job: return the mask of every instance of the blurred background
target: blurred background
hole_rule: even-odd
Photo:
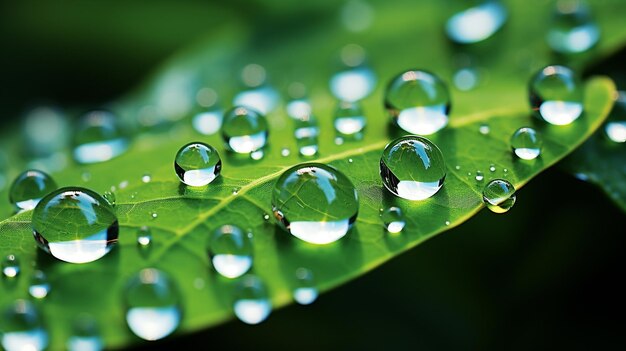
[[[624,233],[625,215],[594,187],[553,168],[519,191],[517,206],[504,216],[484,211],[468,222],[425,243],[360,278],[321,296],[311,307],[293,306],[277,311],[262,325],[251,327],[236,321],[199,333],[173,338],[158,344],[142,344],[137,349],[211,348],[224,345],[235,349],[269,347],[276,349],[340,349],[409,348],[423,350],[475,350],[622,349],[626,348],[624,287],[626,239]],[[325,24],[345,21],[341,9],[352,5],[357,11],[364,1],[331,1],[293,2],[274,0],[239,0],[216,2],[196,0],[174,1],[39,1],[0,1],[0,78],[0,112],[2,128],[11,128],[30,107],[42,103],[75,109],[103,105],[134,89],[174,53],[220,30],[233,21],[254,31],[250,44],[261,50],[279,36],[295,35]],[[622,53],[610,60],[615,68],[626,56]],[[367,7],[360,7],[366,18]]]

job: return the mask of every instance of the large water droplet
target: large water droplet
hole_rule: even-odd
[[[1,342],[4,349],[8,351],[39,351],[45,349],[48,344],[48,334],[44,328],[39,312],[34,305],[25,300],[17,300],[4,310],[0,322],[0,330],[2,331]]]
[[[290,168],[283,173],[277,181],[272,192],[272,199],[273,213],[283,228],[296,237],[307,242],[315,244],[327,244],[338,240],[346,234],[356,219],[358,211],[358,198],[356,190],[351,181],[342,173],[334,168],[327,165],[316,163],[303,163]]]
[[[38,299],[42,299],[46,297],[49,293],[51,289],[51,286],[49,282],[45,273],[39,270],[35,270],[31,279],[30,284],[28,288],[29,294],[34,298]]]
[[[446,168],[443,155],[439,148],[428,139],[418,136],[406,136],[397,139],[387,145],[381,157],[380,164],[380,173],[384,186],[395,195],[408,200],[423,200],[431,197],[440,190],[443,185],[446,174]]]
[[[609,140],[618,143],[622,143],[626,142],[626,92],[620,91],[614,104],[611,112],[605,125],[604,129],[605,133]]]
[[[118,126],[116,116],[107,111],[92,111],[83,116],[80,121],[77,130],[75,131],[73,157],[79,163],[88,164],[106,161],[118,156],[127,150],[129,142]]]
[[[232,225],[223,225],[214,231],[210,237],[209,246],[209,256],[215,270],[221,275],[228,278],[236,278],[241,276],[249,270],[252,264],[252,244],[250,239],[239,227]]]
[[[103,349],[104,345],[99,333],[96,321],[91,317],[87,315],[81,315],[73,322],[72,335],[69,337],[66,345],[69,351],[99,351]]]
[[[173,332],[179,325],[182,315],[180,305],[180,299],[178,289],[166,274],[156,269],[148,268],[141,271],[129,281],[125,291],[126,315],[126,319],[128,326],[133,333],[139,337],[146,340],[156,340],[164,338]]]
[[[175,171],[181,182],[189,186],[204,186],[212,182],[220,175],[222,164],[221,159],[216,149],[209,145],[201,142],[193,142],[183,146],[177,153],[174,162]]]
[[[224,118],[224,122],[222,128],[222,136],[229,149],[237,153],[248,154],[261,149],[266,146],[269,131],[267,122],[265,118],[261,113],[246,107],[242,107],[238,106],[226,112]]]
[[[18,257],[12,254],[10,254],[3,258],[1,266],[3,275],[8,278],[13,278],[19,275],[20,271],[20,263]]]
[[[530,83],[529,93],[531,106],[536,116],[553,125],[566,125],[571,123],[579,117],[583,111],[583,96],[582,87],[578,79],[573,71],[567,67],[554,65],[556,66],[547,66],[534,75]]]
[[[344,136],[353,136],[362,132],[366,124],[366,119],[362,110],[359,104],[354,102],[340,102],[335,113],[334,122],[334,127],[338,133]]]
[[[9,193],[10,202],[13,204],[17,211],[21,211],[32,210],[43,197],[57,188],[57,185],[53,179],[47,174],[41,171],[35,170],[27,170],[20,174],[14,181],[11,186]]]
[[[561,0],[557,4],[553,18],[553,22],[547,34],[547,41],[549,45],[555,52],[563,54],[572,54],[584,52],[588,50],[598,42],[600,36],[600,32],[598,26],[593,20],[589,8],[584,2],[577,0]]]
[[[470,8],[455,14],[448,19],[445,26],[446,33],[451,40],[457,43],[464,44],[470,44],[479,42],[487,39],[497,32],[503,25],[507,18],[507,12],[505,7],[498,1],[488,0],[479,5]]]
[[[68,187],[56,190],[42,199],[34,210],[32,221],[35,240],[42,249],[60,260],[73,263],[84,263],[96,260],[106,255],[117,242],[119,226],[117,218],[113,209],[108,202],[95,192],[87,189],[76,187]]]
[[[493,179],[485,187],[483,191],[483,200],[488,208],[495,213],[502,213],[506,212],[512,208],[516,200],[515,189],[513,185],[506,180],[500,179]]]
[[[429,135],[435,133],[447,125],[450,106],[450,101],[448,89],[444,83],[435,75],[425,71],[417,70],[408,70],[393,78],[387,88],[385,98],[385,108],[398,126],[409,133],[424,135]]]
[[[527,127],[522,127],[515,131],[510,140],[511,147],[516,156],[525,160],[532,160],[536,158],[540,155],[543,142],[541,136],[533,128]]]
[[[235,291],[235,298],[233,306],[235,315],[243,322],[249,324],[259,324],[267,318],[271,312],[272,308],[265,285],[260,279],[253,275],[246,275],[239,281]]]
[[[404,229],[406,222],[404,215],[399,207],[391,207],[384,210],[381,214],[381,218],[387,232],[394,234],[400,233]]]
[[[296,285],[293,291],[293,297],[296,302],[302,305],[308,305],[312,303],[317,299],[318,295],[318,291],[315,285],[314,277],[312,271],[308,269],[300,267],[296,271],[295,275],[296,281]]]

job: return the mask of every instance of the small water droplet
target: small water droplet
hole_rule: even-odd
[[[81,174],[81,179],[85,182],[89,182],[91,179],[91,173],[87,171],[86,171]]]
[[[251,152],[250,155],[251,159],[257,161],[263,159],[264,155],[264,151],[262,150],[256,150],[258,151]]]
[[[286,157],[290,155],[290,150],[287,148],[282,148],[281,151],[281,156]]]
[[[119,182],[119,189],[125,189],[129,184],[130,183],[126,180]]]
[[[487,183],[483,191],[483,200],[490,210],[495,213],[504,213],[511,209],[515,203],[516,199],[515,189],[513,185],[506,180],[500,179],[494,179]]]
[[[151,175],[146,173],[146,174],[143,175],[141,179],[143,183],[149,183],[151,180]]]
[[[456,165],[455,168],[456,170],[460,170],[462,168],[458,165]]]
[[[351,158],[349,158],[348,161],[349,163],[353,163],[353,159]]]
[[[0,320],[1,340],[2,347],[8,351],[40,351],[45,349],[48,344],[48,334],[44,328],[38,309],[31,302],[24,300],[17,300],[3,310],[3,316]]]
[[[130,197],[131,199],[135,199],[135,197],[136,197],[138,193],[136,192],[132,192],[134,193],[131,193]]]
[[[448,19],[445,26],[447,36],[454,42],[461,44],[470,44],[480,42],[489,38],[495,34],[503,25],[506,21],[508,16],[506,8],[498,1],[492,1],[488,0],[482,2],[478,5],[464,10],[455,14]]]
[[[318,141],[317,137],[306,137],[297,139],[297,145],[300,156],[307,157],[312,157],[318,154],[319,148]]]
[[[488,135],[490,132],[490,128],[488,124],[481,124],[479,127],[479,132],[484,135]]]
[[[301,98],[299,99],[295,99],[288,102],[287,107],[287,112],[288,116],[294,119],[298,119],[305,118],[312,114],[312,107],[310,103],[307,99]]]
[[[362,47],[354,44],[348,44],[342,51],[342,60],[345,66],[331,77],[329,84],[331,92],[338,100],[343,101],[353,102],[361,100],[371,94],[376,84],[376,76],[371,68],[365,64],[365,52]]]
[[[559,0],[557,4],[555,11],[553,15],[552,24],[547,34],[546,38],[549,45],[555,52],[563,54],[574,54],[587,51],[597,43],[600,37],[600,31],[597,25],[592,18],[589,8],[583,1],[575,0]]]
[[[274,215],[282,227],[297,238],[313,244],[328,244],[336,241],[345,236],[356,219],[358,211],[358,197],[354,185],[344,174],[332,167],[318,163],[302,163],[287,170],[280,176],[275,185],[272,194],[272,207]]]
[[[515,131],[510,140],[511,147],[515,155],[520,158],[526,160],[532,160],[536,158],[540,155],[543,142],[541,136],[533,128],[527,127],[522,127]]]
[[[152,212],[151,215],[152,218],[155,219],[158,217],[158,213],[154,212]]]
[[[201,142],[193,142],[185,145],[177,152],[174,163],[174,169],[180,180],[186,185],[195,187],[206,186],[217,178],[221,174],[222,163],[221,159],[216,149],[209,145]]]
[[[149,268],[141,270],[136,276],[131,278],[125,290],[126,318],[127,325],[132,332],[139,337],[146,340],[159,340],[172,333],[179,325],[181,318],[180,296],[177,288],[166,274],[156,269]]]
[[[234,188],[232,192],[232,193],[234,196],[238,195],[238,193],[240,189],[238,188]]]
[[[240,92],[233,98],[233,106],[245,106],[256,110],[264,114],[268,113],[275,109],[280,99],[278,92],[274,88],[267,84],[265,68],[257,64],[248,64],[242,71],[242,79],[245,85],[249,87],[249,88]]]
[[[67,346],[68,351],[101,351],[104,347],[103,342],[99,332],[97,323],[93,317],[83,314],[76,318],[73,324],[72,334],[68,339],[66,346]]]
[[[113,191],[105,191],[102,196],[110,205],[114,207],[116,204],[116,197]]]
[[[399,233],[405,228],[406,222],[404,215],[399,207],[391,207],[381,212],[381,218],[383,222],[385,229],[390,233],[395,234]]]
[[[211,108],[211,109],[204,111],[199,112],[194,115],[192,119],[192,125],[195,130],[199,133],[205,135],[211,135],[217,133],[220,129],[222,125],[223,113],[222,109],[216,108]]]
[[[335,130],[340,134],[346,136],[352,136],[362,132],[366,125],[366,119],[362,110],[359,104],[355,102],[340,102],[335,112],[334,123]]]
[[[478,72],[475,68],[464,67],[456,71],[453,76],[453,82],[457,89],[463,91],[467,91],[471,90],[477,86],[479,77]]]
[[[152,241],[152,234],[151,229],[147,226],[142,226],[138,229],[137,234],[137,242],[140,247],[146,247],[150,245]]]
[[[117,242],[119,228],[118,221],[113,208],[102,196],[88,189],[77,187],[68,187],[59,189],[49,194],[41,200],[33,212],[32,223],[35,239],[40,248],[60,260],[73,263],[84,263],[94,261],[106,255]]]
[[[73,144],[74,144],[73,157],[78,163],[87,164],[102,162],[109,160],[120,155],[126,151],[129,145],[128,140],[121,131],[117,123],[117,118],[112,112],[99,110],[90,112],[83,116],[79,122],[78,127],[75,133]]]
[[[446,170],[443,154],[437,146],[426,138],[418,136],[406,136],[397,139],[387,145],[381,157],[380,164],[380,173],[384,186],[395,195],[408,200],[424,200],[431,197],[440,190],[444,183]]]
[[[530,104],[537,117],[553,125],[567,125],[579,118],[583,111],[583,93],[582,86],[575,74],[571,69],[564,66],[553,65],[545,67],[532,77],[530,85]]]
[[[264,214],[263,217],[264,220],[267,221],[268,221],[270,217],[269,214]]]
[[[265,320],[271,312],[272,308],[265,285],[260,279],[253,275],[245,275],[238,283],[236,287],[233,307],[235,315],[243,322],[249,324],[258,324]]]
[[[451,222],[449,221],[445,221],[445,225],[448,226],[449,226]]]
[[[315,286],[315,282],[313,274],[311,270],[301,267],[296,270],[295,276],[296,278],[296,283],[293,292],[293,297],[296,302],[302,305],[308,305],[312,303],[317,299],[318,295],[318,291]]]
[[[344,143],[344,139],[340,137],[336,137],[334,141],[336,145],[342,145]]]
[[[506,169],[505,167],[503,170],[504,173],[507,173],[508,171],[507,167]]]
[[[20,263],[18,257],[12,254],[8,254],[2,261],[2,271],[4,276],[8,278],[13,278],[19,275],[20,271]]]
[[[448,89],[444,83],[435,75],[425,71],[417,70],[409,70],[402,73],[393,78],[387,88],[385,96],[385,106],[389,114],[400,128],[412,134],[427,135],[433,134],[445,127],[448,123],[448,116],[450,108],[450,101]]]
[[[489,168],[490,172],[495,172],[496,170],[496,169],[495,165],[491,164]]]
[[[615,102],[604,128],[605,133],[609,140],[616,143],[622,143],[626,142],[626,92],[619,91]]]
[[[211,236],[208,245],[208,253],[214,268],[219,274],[227,278],[238,278],[247,272],[252,265],[252,242],[244,232],[238,227],[231,225],[224,225],[215,230]]]
[[[27,170],[18,175],[11,185],[9,192],[9,198],[14,207],[18,211],[25,211],[34,209],[39,202],[43,197],[57,188],[56,182],[46,173],[36,170]]]
[[[260,149],[264,148],[267,142],[269,131],[268,125],[266,119],[261,113],[246,107],[236,106],[225,113],[222,129],[222,137],[229,149],[236,153],[245,154],[249,154]]]
[[[483,172],[479,171],[477,171],[475,177],[476,181],[482,182],[484,180],[484,176]]]
[[[30,284],[28,288],[29,294],[34,298],[38,299],[42,299],[46,297],[49,293],[51,289],[51,286],[44,272],[39,270],[35,270],[31,279]]]

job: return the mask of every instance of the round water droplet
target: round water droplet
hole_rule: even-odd
[[[8,351],[37,351],[44,350],[48,344],[48,334],[44,328],[39,312],[35,305],[25,300],[17,300],[4,310],[0,319],[1,341],[3,348]]]
[[[446,170],[443,154],[436,145],[426,138],[418,136],[406,136],[397,139],[387,145],[381,157],[380,164],[380,173],[384,186],[395,195],[408,200],[423,200],[431,197],[441,189],[445,180]]]
[[[149,174],[144,174],[141,179],[143,183],[149,183],[151,180],[151,175]]]
[[[215,230],[212,234],[209,241],[209,256],[215,270],[221,275],[228,278],[236,278],[241,276],[247,272],[252,265],[252,243],[249,237],[238,227],[231,225],[224,225]]]
[[[477,70],[472,68],[465,67],[458,70],[454,73],[453,78],[453,82],[457,89],[463,91],[468,91],[476,87],[479,79],[479,75]]]
[[[39,270],[35,270],[31,279],[30,284],[28,288],[29,294],[34,298],[38,299],[42,299],[46,297],[50,292],[51,286],[44,272]]]
[[[450,221],[445,221],[445,225],[448,226],[451,224]]]
[[[597,43],[600,37],[600,32],[598,27],[592,18],[589,8],[584,2],[577,0],[559,0],[557,4],[553,18],[552,24],[547,34],[546,38],[549,45],[555,52],[563,54],[574,54],[587,51]]]
[[[387,232],[394,234],[400,233],[404,229],[406,222],[404,215],[399,207],[391,207],[384,210],[381,215],[381,218]]]
[[[129,281],[125,291],[126,315],[126,321],[130,330],[139,337],[146,340],[156,340],[164,338],[173,332],[179,325],[182,315],[178,289],[165,273],[158,270],[149,268],[141,271]]]
[[[69,351],[100,351],[105,347],[99,333],[97,323],[94,318],[87,315],[81,315],[73,322],[72,334],[68,339],[66,346]]]
[[[199,112],[194,115],[192,119],[192,125],[195,130],[199,133],[205,135],[210,135],[214,134],[218,132],[222,124],[223,115],[223,111],[218,108],[213,108],[208,110]]]
[[[310,103],[307,99],[302,98],[298,99],[295,99],[288,102],[286,107],[288,116],[294,119],[299,119],[304,118],[312,114],[312,107]]]
[[[527,127],[522,127],[515,131],[510,140],[512,150],[517,157],[526,160],[532,160],[536,158],[540,155],[543,142],[538,132],[536,132],[533,128]]]
[[[344,143],[344,139],[340,137],[336,137],[335,140],[334,139],[336,145],[342,145]]]
[[[488,182],[483,191],[483,200],[488,208],[495,213],[502,213],[506,212],[512,208],[516,200],[515,189],[511,183],[506,180],[500,179],[495,179]]]
[[[216,149],[209,145],[201,142],[193,142],[185,145],[177,152],[174,163],[174,168],[181,182],[189,186],[205,186],[213,181],[220,175],[222,164],[221,159]]]
[[[254,325],[262,322],[269,316],[272,308],[265,285],[260,279],[253,275],[245,275],[238,283],[235,292],[235,298],[233,306],[234,312],[238,319],[245,323]]]
[[[359,104],[352,102],[340,102],[335,113],[334,124],[335,130],[339,133],[346,136],[351,136],[356,134],[362,132],[366,124],[366,119]]]
[[[36,170],[27,170],[20,174],[13,182],[9,191],[10,202],[13,204],[17,211],[21,211],[32,210],[44,196],[55,190],[57,186],[54,180],[46,173]]]
[[[330,81],[330,88],[332,93],[338,100],[342,101],[355,102],[361,100],[369,95],[375,87],[376,83],[376,77],[373,71],[368,67],[364,65],[360,65],[355,67],[348,67],[340,71],[333,75]]]
[[[507,12],[505,7],[499,1],[487,0],[481,4],[457,13],[450,17],[446,23],[445,28],[447,35],[452,41],[462,44],[470,44],[480,42],[489,38],[501,28],[507,19]]]
[[[296,142],[298,149],[299,155],[306,157],[311,157],[316,156],[319,150],[318,139],[317,137],[305,137],[303,138],[298,138]]]
[[[398,126],[409,133],[424,135],[429,135],[435,133],[447,125],[450,106],[450,101],[448,88],[438,77],[431,73],[419,70],[408,70],[393,78],[387,88],[385,98],[385,108]]]
[[[300,267],[296,271],[295,278],[296,276],[296,282],[295,287],[293,291],[293,297],[296,302],[302,305],[308,305],[312,303],[317,299],[318,295],[318,291],[315,285],[314,277],[312,271],[308,269]]]
[[[77,130],[75,131],[73,157],[79,163],[88,164],[106,161],[118,156],[127,150],[129,144],[127,138],[123,134],[118,126],[116,116],[110,112],[97,110],[90,112],[83,116],[80,121]]]
[[[140,247],[146,247],[150,245],[152,241],[152,234],[151,229],[147,226],[142,226],[138,229],[137,234],[137,242]]]
[[[281,156],[286,157],[290,155],[290,150],[287,148],[282,148],[281,151]]]
[[[619,90],[618,95],[604,128],[605,133],[609,140],[616,143],[622,143],[626,142],[626,92],[620,91]]]
[[[229,149],[237,153],[248,154],[261,149],[266,146],[269,131],[267,122],[265,118],[261,113],[246,107],[235,107],[225,113],[222,129],[222,136]]]
[[[583,93],[581,84],[573,71],[569,68],[562,66],[555,65],[546,67],[540,71],[531,79],[529,91],[530,101],[531,106],[537,117],[553,125],[566,125],[571,123],[579,117],[583,111]]]
[[[296,237],[307,242],[315,244],[326,244],[334,242],[345,236],[356,219],[358,211],[358,198],[356,190],[351,181],[342,173],[334,168],[327,165],[316,163],[302,163],[285,171],[276,182],[272,194],[273,213],[283,228]]]
[[[111,206],[115,206],[116,204],[116,198],[114,192],[110,191],[106,191],[103,193],[103,197]]]
[[[257,161],[263,159],[264,155],[264,151],[262,150],[257,150],[250,153],[250,158],[253,160]]]
[[[151,215],[152,219],[156,219],[158,216],[159,215],[155,212],[152,212]]]
[[[488,124],[481,124],[479,127],[479,132],[484,135],[485,135],[489,134],[490,130],[490,128]]]
[[[483,172],[479,171],[477,171],[475,177],[476,181],[479,181],[480,182],[484,180],[484,176]]]
[[[20,263],[18,257],[12,254],[8,254],[2,261],[2,272],[5,277],[9,278],[13,278],[19,275],[20,271]]]
[[[114,210],[106,200],[96,193],[87,189],[76,187],[69,187],[56,190],[43,198],[35,208],[32,219],[35,240],[42,249],[58,259],[73,263],[84,263],[96,260],[106,255],[117,242],[119,226]]]
[[[490,172],[495,172],[496,170],[496,169],[495,165],[491,164],[489,168]]]

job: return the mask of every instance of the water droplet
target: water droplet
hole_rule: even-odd
[[[452,41],[462,44],[470,44],[479,42],[487,39],[497,32],[503,25],[507,18],[507,13],[506,9],[499,1],[487,0],[481,4],[457,13],[450,17],[446,23],[445,28],[447,35]]]
[[[307,99],[302,98],[296,99],[289,101],[286,108],[288,116],[294,119],[298,119],[305,118],[312,114],[312,107],[310,103]]]
[[[222,124],[223,115],[223,111],[218,108],[213,108],[206,111],[199,112],[193,116],[192,121],[192,125],[195,130],[199,133],[205,135],[210,135],[214,134],[218,132]]]
[[[76,187],[69,187],[56,190],[43,198],[35,208],[32,219],[35,240],[42,249],[58,259],[73,263],[84,263],[96,260],[106,255],[117,242],[119,226],[114,210],[106,200],[96,193],[87,189]]]
[[[329,83],[331,92],[338,100],[343,101],[353,102],[361,100],[371,94],[376,84],[376,76],[372,70],[364,62],[365,54],[363,49],[357,45],[351,44],[342,49],[342,58],[346,66],[332,76]]]
[[[267,122],[264,116],[260,113],[245,107],[236,107],[226,112],[222,129],[222,136],[229,149],[237,153],[246,154],[262,149],[266,145],[269,131]]]
[[[466,67],[458,70],[454,73],[453,78],[453,82],[457,89],[463,91],[468,91],[476,87],[479,78],[478,71],[475,69]]]
[[[85,164],[96,163],[106,161],[118,156],[127,150],[129,144],[127,138],[123,134],[118,126],[116,116],[110,112],[106,111],[92,111],[82,117],[75,133],[73,155],[74,159],[79,163]]]
[[[151,175],[149,174],[144,174],[141,179],[143,183],[149,183],[151,180]]]
[[[152,212],[151,215],[152,218],[155,219],[158,217],[158,213],[154,212]]]
[[[130,183],[126,180],[119,182],[119,188],[121,189],[125,189],[129,184]]]
[[[530,85],[530,104],[537,117],[553,125],[566,125],[571,123],[579,117],[583,111],[583,106],[582,102],[583,96],[582,87],[574,72],[569,68],[562,66],[555,65],[546,67],[537,73],[532,79]]]
[[[13,278],[20,274],[20,265],[19,260],[16,255],[10,254],[9,253],[2,261],[2,271],[4,276],[8,278]]]
[[[178,326],[182,316],[178,289],[165,273],[156,269],[150,268],[142,270],[135,276],[130,279],[125,291],[126,315],[126,321],[130,330],[139,337],[146,340],[159,340],[171,334]]]
[[[445,180],[446,170],[443,154],[437,146],[426,138],[418,136],[406,136],[397,139],[387,145],[381,157],[380,164],[380,173],[384,186],[395,195],[408,200],[423,200],[431,197],[440,190]]]
[[[417,70],[408,70],[395,77],[388,85],[385,97],[385,107],[396,124],[402,129],[412,134],[429,135],[437,132],[448,124],[448,116],[450,108],[450,101],[448,89],[444,83],[435,75],[425,71]]]
[[[452,223],[449,221],[445,221],[445,225],[448,226]]]
[[[37,351],[44,350],[48,344],[48,334],[44,329],[40,314],[35,305],[25,300],[17,300],[3,311],[2,318],[0,318],[0,330],[2,330],[1,339],[2,347],[8,351]]]
[[[516,200],[515,189],[513,185],[506,180],[500,179],[495,179],[488,182],[483,191],[483,200],[488,208],[495,213],[502,213],[506,212],[512,208]]]
[[[196,187],[201,186],[206,186],[217,178],[220,174],[222,166],[222,161],[216,149],[209,145],[201,142],[193,142],[183,146],[177,153],[175,158],[174,165],[175,171],[181,182],[187,185]]]
[[[522,127],[515,131],[510,140],[512,150],[517,157],[526,160],[532,160],[538,157],[540,154],[543,142],[540,135],[533,128],[527,127]]]
[[[334,139],[336,145],[342,145],[344,143],[344,139],[340,137],[336,137],[335,140]]]
[[[257,161],[263,159],[264,155],[264,151],[262,150],[257,150],[250,153],[250,155],[251,159]]]
[[[72,334],[68,339],[66,346],[69,351],[100,351],[105,347],[99,333],[97,324],[94,318],[88,315],[81,315],[73,322]]]
[[[390,207],[382,212],[381,217],[386,230],[390,233],[395,234],[399,233],[405,228],[406,222],[404,215],[399,207]]]
[[[234,188],[232,192],[232,193],[234,196],[238,195],[238,193],[240,189],[238,188]]]
[[[28,170],[21,173],[13,182],[10,188],[9,193],[10,202],[12,203],[17,211],[33,210],[35,207],[44,196],[57,189],[57,185],[53,179],[46,173],[36,170]]]
[[[507,173],[508,171],[507,167],[506,169],[505,167],[503,170],[504,173]]]
[[[271,312],[272,308],[265,285],[260,279],[253,275],[245,275],[238,283],[235,292],[235,299],[233,307],[235,315],[243,322],[249,324],[258,324],[265,320]]]
[[[116,197],[113,191],[105,191],[103,194],[103,198],[112,206],[114,207],[116,204]]]
[[[479,171],[477,171],[475,177],[476,181],[482,182],[484,180],[484,176],[483,172]]]
[[[461,169],[460,165],[456,165],[455,168],[456,170],[460,170]]]
[[[87,171],[86,171],[81,174],[81,179],[85,182],[89,182],[91,179],[91,173]]]
[[[351,158],[349,158],[348,161],[349,163],[353,163],[353,159]]]
[[[294,120],[294,135],[296,139],[301,139],[306,138],[317,137],[319,134],[319,129],[317,121],[314,116],[309,116],[303,117]]]
[[[298,138],[296,142],[298,149],[300,155],[306,157],[312,157],[318,154],[319,148],[318,141],[317,137],[305,137],[303,138]]]
[[[560,0],[557,4],[553,17],[553,21],[546,38],[549,45],[555,52],[563,54],[573,54],[587,51],[597,43],[600,37],[600,32],[598,26],[593,20],[589,8],[584,2],[576,0],[570,0],[566,1]]]
[[[34,298],[38,299],[42,299],[46,297],[49,293],[51,289],[51,286],[44,272],[39,270],[35,270],[31,279],[30,284],[28,288],[29,294]]]
[[[488,135],[490,131],[490,128],[488,124],[481,124],[479,127],[479,132],[484,135]]]
[[[276,182],[272,194],[273,213],[283,228],[296,237],[307,242],[315,244],[326,244],[334,242],[345,236],[355,220],[358,212],[358,199],[356,189],[350,180],[342,173],[334,168],[327,165],[316,163],[302,163],[285,171]]]
[[[236,278],[241,276],[249,270],[252,264],[252,242],[244,232],[238,227],[231,225],[224,225],[215,230],[210,237],[208,253],[214,268],[219,274],[227,278]]]
[[[334,122],[335,131],[345,136],[351,136],[362,132],[366,124],[366,119],[359,104],[351,102],[340,102],[335,113]]]
[[[489,168],[490,172],[495,172],[496,170],[496,169],[495,165],[491,164]]]
[[[138,229],[137,234],[137,242],[140,247],[146,247],[150,245],[152,241],[152,234],[151,229],[147,226],[142,226]]]
[[[302,305],[308,305],[312,303],[317,299],[318,295],[318,291],[315,286],[315,282],[313,274],[311,270],[301,267],[297,269],[295,274],[296,278],[296,286],[293,291],[293,297],[296,302]]]
[[[290,155],[290,150],[287,148],[282,148],[281,151],[281,156],[286,157]]]
[[[609,140],[618,143],[622,143],[626,142],[626,92],[620,91],[617,96],[616,100],[604,128],[605,133]]]

